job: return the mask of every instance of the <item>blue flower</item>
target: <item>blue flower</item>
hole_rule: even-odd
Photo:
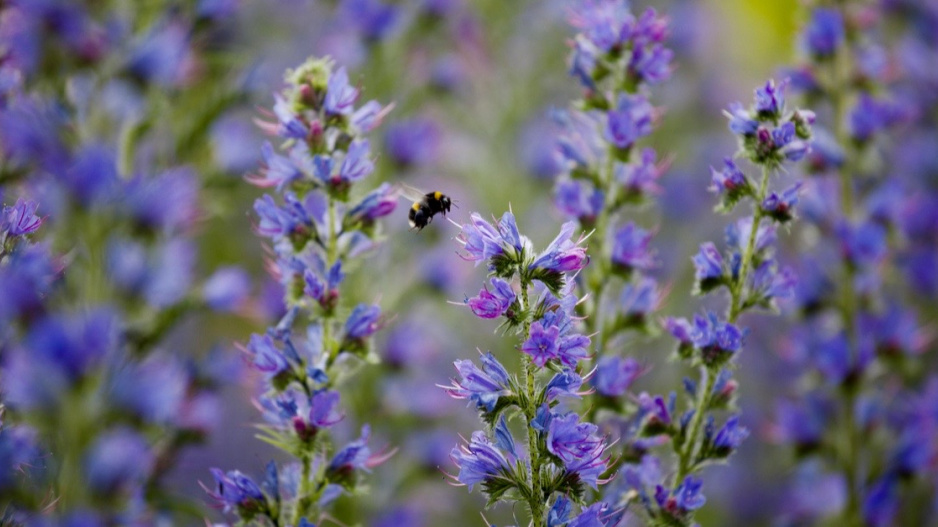
[[[22,236],[35,232],[41,225],[42,219],[35,214],[38,207],[36,202],[29,200],[18,199],[14,207],[3,207],[3,215],[0,219],[0,234],[4,231],[11,237]]]
[[[691,476],[687,476],[677,488],[676,487],[670,497],[663,502],[659,498],[659,505],[668,512],[677,517],[682,517],[686,516],[688,512],[701,508],[706,502],[706,497],[701,493],[702,483],[702,479]]]
[[[535,321],[531,326],[529,335],[526,341],[521,345],[521,351],[531,357],[534,364],[540,367],[544,367],[549,360],[557,358],[559,353],[559,329],[555,326],[545,327],[541,321]]]
[[[370,436],[370,429],[369,425],[364,425],[361,430],[361,434],[359,438],[351,442],[336,453],[330,461],[327,470],[331,477],[350,477],[353,472],[357,470],[371,471],[369,469],[385,459],[373,457],[367,443]]]
[[[727,322],[720,322],[715,313],[709,312],[705,316],[695,315],[693,330],[691,334],[691,339],[696,349],[700,351],[704,364],[711,366],[723,363],[742,348],[744,333],[735,326]]]
[[[596,50],[593,44],[587,40],[582,38],[577,38],[573,44],[574,48],[570,59],[569,74],[578,79],[583,86],[589,89],[595,89],[594,73],[596,65]]]
[[[638,46],[634,48],[628,68],[629,74],[636,79],[652,85],[666,80],[670,77],[672,70],[670,63],[673,57],[673,51],[659,43],[655,43],[649,46]]]
[[[554,415],[548,427],[547,444],[548,451],[560,459],[568,473],[574,473],[578,475],[581,481],[596,489],[599,477],[606,469],[607,459],[603,458],[606,446],[603,437],[597,435],[598,427],[590,423],[579,423],[579,416],[574,413],[570,413],[563,415]]]
[[[749,430],[745,427],[739,425],[739,415],[732,415],[726,422],[713,439],[714,454],[718,457],[726,457],[739,448],[742,443],[749,435]]]
[[[876,100],[867,93],[862,93],[849,115],[848,126],[852,138],[858,142],[868,141],[877,133],[901,121],[904,116],[898,106],[887,101]]]
[[[128,411],[134,416],[147,422],[165,425],[170,424],[177,418],[180,410],[186,399],[187,391],[190,387],[191,377],[181,364],[169,357],[152,355],[140,363],[131,365],[119,371],[115,376],[109,394],[112,404],[117,407]]]
[[[211,472],[215,480],[214,490],[206,489],[217,504],[223,508],[224,512],[236,510],[243,516],[250,516],[267,507],[266,499],[260,488],[251,478],[236,470],[225,473],[217,468],[211,468]]]
[[[700,251],[693,257],[693,261],[695,268],[695,278],[697,282],[697,287],[699,291],[706,292],[723,283],[725,279],[724,272],[724,264],[722,256],[716,246],[711,242],[706,242],[700,246]]]
[[[722,196],[727,204],[731,205],[736,202],[739,198],[752,192],[752,188],[748,179],[745,175],[730,158],[724,158],[724,167],[720,170],[711,167],[711,179],[712,183],[708,190],[716,192]]]
[[[754,135],[759,127],[759,124],[743,106],[740,102],[729,104],[729,109],[723,113],[729,118],[729,127],[732,132],[739,135],[748,136]]]
[[[572,397],[579,398],[581,394],[577,392],[583,382],[582,378],[575,370],[567,368],[559,372],[552,377],[545,388],[545,393],[547,401],[552,401],[562,397]]]
[[[752,230],[753,220],[753,216],[747,216],[726,227],[725,234],[727,245],[740,253],[744,252],[748,243]],[[759,227],[756,235],[754,251],[757,256],[764,251],[771,247],[777,239],[776,232],[774,225],[763,222]]]
[[[454,364],[461,377],[459,381],[453,378],[451,386],[445,387],[447,394],[458,399],[468,399],[476,404],[477,408],[489,411],[493,410],[499,398],[510,394],[509,379],[508,373],[490,352],[482,356],[482,366],[481,370],[468,360],[457,360]]]
[[[547,523],[547,527],[565,527],[568,523],[570,514],[572,513],[572,503],[564,494],[559,494],[548,512]]]
[[[362,340],[374,334],[380,328],[380,317],[381,311],[378,306],[372,305],[359,304],[353,310],[346,321],[345,326],[346,337],[353,340]]]
[[[664,295],[658,288],[657,282],[653,278],[642,276],[637,279],[626,283],[619,296],[618,305],[620,314],[619,323],[626,327],[635,327],[642,330],[651,313],[659,307]]]
[[[398,198],[396,192],[390,183],[384,183],[368,194],[357,204],[352,207],[347,213],[347,217],[355,221],[371,222],[378,218],[388,215],[395,210]]]
[[[353,111],[353,107],[359,93],[357,89],[349,85],[348,74],[344,65],[330,75],[327,86],[327,90],[324,101],[324,108],[327,113],[333,115],[348,115]]]
[[[207,279],[203,286],[202,296],[208,306],[217,311],[233,311],[241,305],[250,292],[250,277],[242,268],[234,266],[221,267]]]
[[[130,491],[136,486],[142,483],[153,467],[154,457],[143,436],[129,429],[121,428],[109,431],[97,437],[85,459],[86,482],[98,495],[107,496]]]
[[[469,444],[459,447],[454,447],[451,453],[451,458],[460,470],[456,479],[461,483],[468,486],[470,491],[473,485],[486,482],[501,477],[511,469],[507,460],[500,450],[488,439],[483,431],[477,431],[472,434]]]
[[[270,378],[274,378],[286,372],[288,372],[291,366],[287,358],[282,351],[275,346],[272,338],[268,335],[262,335],[253,334],[250,338],[246,351],[252,355],[253,359],[252,363],[255,369],[264,373]]]
[[[592,386],[601,394],[608,397],[618,397],[624,395],[630,388],[632,384],[644,371],[639,362],[632,358],[624,358],[617,356],[605,356],[598,361],[595,372],[591,380]]]
[[[604,205],[604,195],[602,191],[586,181],[561,179],[556,184],[554,190],[554,203],[560,211],[570,217],[577,218],[582,222],[594,220],[598,216]]]
[[[502,414],[494,428],[495,440],[495,446],[500,450],[508,453],[508,459],[512,460],[517,459],[517,454],[514,439],[508,427],[504,414]]]
[[[180,23],[173,22],[161,24],[155,24],[150,33],[136,43],[131,50],[127,66],[129,72],[134,76],[142,80],[165,86],[171,86],[179,84],[185,80],[187,58],[191,55],[190,42],[191,32]]]
[[[656,165],[656,151],[652,148],[644,148],[636,161],[626,164],[616,163],[614,171],[614,176],[617,182],[623,186],[630,197],[637,197],[660,191],[660,187],[656,183],[657,179],[661,176],[666,168],[666,163]]]
[[[607,125],[604,130],[604,137],[612,144],[621,149],[628,148],[638,139],[650,133],[652,129],[653,107],[643,96],[639,95],[620,94],[615,108],[607,113]]]
[[[355,182],[360,180],[372,173],[374,169],[374,162],[369,158],[370,148],[369,140],[363,139],[359,139],[351,143],[339,171],[339,176],[343,182]]]
[[[527,267],[532,270],[538,269],[560,273],[580,270],[590,261],[586,255],[586,249],[580,245],[582,238],[575,243],[570,240],[576,226],[575,222],[565,222],[562,226],[560,232],[544,251]]]
[[[341,4],[342,14],[346,21],[360,33],[364,39],[374,42],[382,40],[388,36],[394,28],[400,15],[401,8],[394,4],[386,4],[378,0],[346,0]]]
[[[468,299],[467,302],[473,313],[482,318],[494,319],[499,317],[505,313],[511,305],[515,302],[516,296],[510,284],[499,278],[494,277],[489,280],[492,286],[491,292],[488,288],[483,288],[480,292],[478,296]]]
[[[629,222],[614,233],[612,252],[612,262],[627,272],[633,269],[648,270],[656,266],[654,251],[648,248],[653,234],[637,226],[633,222]]]
[[[571,520],[565,527],[612,527],[618,524],[621,514],[609,511],[609,505],[604,502],[597,502],[583,509],[580,514]]]
[[[764,200],[761,205],[763,212],[782,224],[793,218],[793,209],[798,201],[798,195],[803,182],[797,182],[779,195],[772,191]]]
[[[387,150],[390,157],[396,164],[406,167],[431,163],[436,159],[441,142],[441,132],[438,125],[432,120],[419,118],[400,122],[389,125],[385,134],[385,141]]]
[[[887,251],[886,231],[881,225],[871,222],[865,222],[858,225],[843,222],[836,227],[836,235],[840,242],[840,248],[843,258],[856,267],[863,268],[876,265],[885,258]]]
[[[783,114],[785,106],[784,93],[789,81],[784,80],[776,85],[775,80],[768,80],[764,86],[755,90],[755,102],[754,109],[760,117],[779,118]]]
[[[616,0],[585,0],[576,4],[576,8],[571,11],[570,18],[570,23],[582,32],[585,37],[601,51],[608,52],[617,46],[621,45],[627,37],[627,30],[633,19],[627,4]]]
[[[813,10],[811,18],[805,30],[804,39],[806,47],[810,53],[819,58],[832,56],[843,42],[845,37],[845,31],[843,17],[838,9],[818,7]]]

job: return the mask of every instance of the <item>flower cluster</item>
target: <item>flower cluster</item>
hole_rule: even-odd
[[[717,412],[735,410],[736,382],[731,378],[735,359],[743,347],[747,331],[736,325],[740,314],[755,307],[774,308],[776,299],[791,296],[795,277],[789,269],[779,270],[773,258],[773,246],[776,238],[775,225],[792,220],[799,184],[780,194],[769,193],[768,181],[771,173],[780,169],[783,162],[800,159],[809,149],[811,113],[799,110],[786,114],[783,87],[770,81],[756,91],[755,104],[747,110],[735,103],[729,112],[730,128],[740,139],[739,157],[746,157],[763,168],[761,183],[753,183],[733,159],[726,159],[721,169],[713,169],[711,190],[722,197],[718,210],[729,212],[739,201],[746,200],[752,204],[754,214],[734,221],[726,230],[726,249],[721,251],[713,242],[705,242],[693,258],[696,294],[707,294],[725,289],[729,294],[729,304],[725,318],[709,311],[690,320],[667,318],[663,327],[678,341],[677,356],[689,365],[699,368],[699,380],[684,379],[685,410],[679,409],[677,396],[673,391],[668,398],[640,393],[632,435],[625,440],[627,456],[622,480],[613,489],[620,497],[617,506],[638,503],[651,520],[683,525],[692,524],[695,510],[703,506],[702,480],[694,476],[705,466],[725,459],[737,450],[749,433],[736,412],[717,425]],[[670,444],[678,461],[672,474],[661,469],[662,462],[650,451],[655,445]],[[799,124],[801,139],[763,141],[757,136],[776,137],[786,136],[796,120]],[[792,149],[796,141],[800,155],[783,153],[784,148]],[[751,125],[739,126],[742,119],[751,120]]]
[[[583,379],[577,371],[577,364],[588,357],[590,338],[578,332],[573,275],[589,264],[582,238],[573,242],[574,222],[565,223],[558,235],[543,252],[536,254],[530,241],[519,233],[513,214],[507,211],[494,226],[475,212],[458,237],[464,259],[486,264],[492,277],[488,286],[466,302],[477,316],[484,319],[503,318],[509,332],[519,335],[524,367],[522,375],[512,374],[489,352],[481,357],[482,368],[467,360],[455,361],[459,375],[445,391],[454,398],[467,399],[480,413],[488,429],[474,432],[467,445],[454,448],[451,457],[460,470],[452,479],[470,487],[481,484],[490,504],[502,501],[519,501],[526,504],[534,526],[587,524],[590,518],[602,525],[612,524],[614,515],[604,509],[600,520],[597,506],[587,507],[586,487],[598,488],[608,467],[607,443],[596,425],[584,421],[577,413],[561,410],[561,399],[580,398]],[[520,420],[526,432],[526,449],[517,446],[507,420]],[[571,501],[585,506],[581,514],[571,520]]]
[[[370,450],[368,424],[362,427],[361,437],[340,448],[333,447],[329,432],[344,418],[338,409],[337,379],[347,373],[353,361],[370,360],[370,338],[384,324],[379,306],[361,302],[347,311],[348,300],[341,290],[348,264],[381,241],[378,220],[394,210],[397,197],[387,183],[363,195],[356,185],[375,170],[366,134],[378,124],[384,109],[374,100],[357,107],[359,90],[351,85],[345,68],[335,69],[330,59],[310,59],[285,75],[287,87],[275,96],[274,121],[262,123],[264,129],[282,139],[282,155],[268,142],[263,148],[265,167],[248,181],[260,187],[275,187],[278,199],[268,193],[255,202],[258,233],[270,240],[276,259],[270,266],[283,287],[284,316],[263,335],[253,334],[244,349],[253,368],[265,376],[260,402],[267,423],[261,427],[263,439],[299,460],[279,470],[272,461],[262,486],[238,471],[213,470],[215,484],[208,492],[225,511],[235,513],[243,522],[263,518],[275,524],[318,521],[325,507],[345,491],[355,491],[361,474],[387,458]],[[290,480],[290,491],[284,490],[283,480]]]
[[[154,134],[153,96],[164,88],[183,90],[199,82],[217,83],[219,71],[207,65],[197,77],[188,68],[205,61],[206,50],[200,43],[223,25],[229,14],[199,9],[170,16],[153,8],[148,12],[160,21],[137,25],[119,24],[106,12],[85,2],[16,2],[0,7],[0,157],[3,204],[0,225],[0,322],[0,371],[4,416],[0,429],[3,470],[0,480],[4,520],[16,524],[143,523],[178,506],[184,499],[169,492],[163,479],[186,447],[201,442],[217,423],[220,387],[232,381],[239,371],[221,354],[167,338],[184,318],[241,311],[249,294],[246,274],[237,267],[221,267],[208,278],[201,277],[192,229],[202,210],[201,181],[188,163],[205,155],[204,133],[188,137],[187,150],[174,148],[175,135]],[[227,105],[219,104],[211,114],[195,114],[203,130]],[[167,166],[163,159],[173,159],[181,165]],[[127,16],[139,14],[135,5]],[[224,45],[212,51],[223,55]]]
[[[838,6],[813,8],[805,31],[806,59],[800,69],[811,82],[809,97],[832,111],[822,123],[828,130],[825,147],[810,155],[812,176],[802,201],[817,245],[813,246],[795,297],[799,324],[784,355],[804,372],[799,390],[779,403],[773,427],[773,439],[793,448],[804,468],[822,458],[828,471],[806,471],[802,479],[813,485],[826,477],[836,482],[844,498],[829,506],[788,516],[797,521],[837,514],[840,522],[873,525],[928,522],[915,512],[898,519],[902,495],[914,492],[917,475],[934,470],[935,418],[920,403],[934,385],[909,375],[927,343],[914,311],[902,303],[901,291],[889,283],[890,272],[902,267],[906,258],[894,250],[900,245],[915,253],[919,239],[934,239],[935,224],[918,204],[933,198],[901,163],[886,169],[868,161],[875,156],[903,158],[904,152],[887,152],[881,137],[913,117],[915,96],[883,68],[880,57],[887,51],[873,37],[876,29],[848,8]],[[863,459],[883,460],[861,469]],[[862,79],[862,83],[850,83],[847,79]]]
[[[585,230],[594,229],[592,247],[596,262],[581,275],[588,297],[578,308],[588,333],[596,335],[596,370],[591,381],[596,392],[587,404],[591,416],[603,408],[619,414],[631,383],[646,370],[636,361],[618,353],[614,342],[628,331],[654,333],[656,329],[652,316],[664,299],[664,294],[650,274],[658,265],[657,255],[651,244],[653,233],[624,218],[629,209],[644,205],[660,190],[657,182],[668,164],[660,161],[654,149],[639,145],[654,129],[659,113],[650,102],[653,86],[670,78],[672,51],[664,45],[669,32],[668,21],[650,8],[638,16],[632,14],[624,1],[604,0],[578,3],[570,12],[570,22],[579,31],[573,42],[570,71],[585,90],[582,98],[573,102],[572,109],[555,114],[560,130],[558,149],[563,168],[554,186],[555,205],[563,214],[578,221]]]

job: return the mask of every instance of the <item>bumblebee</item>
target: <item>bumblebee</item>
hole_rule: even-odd
[[[452,202],[451,198],[438,191],[425,193],[419,200],[413,202],[409,212],[409,222],[412,229],[421,230],[428,225],[436,214],[441,213],[445,216],[451,210]]]

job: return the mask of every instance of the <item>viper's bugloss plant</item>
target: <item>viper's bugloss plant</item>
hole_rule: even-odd
[[[384,325],[379,306],[363,302],[351,307],[341,288],[347,271],[381,240],[379,219],[395,210],[396,196],[388,183],[364,194],[357,184],[374,171],[369,140],[363,136],[378,125],[385,109],[374,100],[358,106],[359,89],[350,84],[345,68],[335,69],[331,59],[310,59],[285,74],[286,87],[276,95],[271,122],[261,122],[263,128],[281,140],[279,151],[267,142],[263,147],[264,167],[248,180],[257,186],[276,189],[276,198],[269,193],[255,201],[258,234],[270,240],[274,258],[269,267],[284,288],[284,315],[262,335],[254,334],[244,349],[253,368],[263,374],[264,381],[259,403],[267,423],[259,426],[261,438],[297,460],[280,468],[271,460],[260,485],[242,472],[213,469],[214,484],[206,488],[219,506],[249,525],[309,525],[320,520],[327,506],[344,492],[355,492],[363,475],[388,456],[372,452],[368,444],[370,427],[363,424],[359,438],[339,447],[329,433],[344,417],[339,408],[339,381],[361,365],[376,360],[370,346],[371,336]]]
[[[189,165],[206,144],[204,130],[227,105],[193,116],[202,126],[194,126],[186,150],[175,148],[171,134],[154,141],[152,116],[157,97],[180,102],[199,81],[216,82],[218,71],[208,66],[198,74],[184,68],[224,54],[224,46],[207,51],[202,40],[225,23],[226,14],[212,15],[197,8],[173,12],[151,9],[154,19],[136,26],[118,24],[116,15],[79,2],[6,2],[0,11],[0,178],[4,199],[0,255],[0,321],[0,404],[5,407],[0,440],[4,467],[0,483],[0,522],[31,525],[151,523],[180,511],[188,501],[166,486],[166,477],[186,447],[203,441],[217,421],[219,386],[232,380],[233,372],[223,355],[170,341],[182,318],[240,310],[249,291],[246,274],[238,268],[222,268],[206,280],[197,267],[193,228],[204,203],[199,176]],[[158,162],[141,152],[167,154]]]
[[[917,245],[905,227],[923,216],[916,204],[928,196],[900,164],[887,166],[877,159],[891,157],[885,136],[924,110],[913,96],[902,101],[900,76],[888,72],[882,58],[888,54],[877,27],[858,4],[822,3],[811,9],[802,38],[805,58],[795,77],[808,100],[819,109],[824,141],[809,159],[812,177],[804,197],[806,219],[817,243],[806,251],[803,284],[798,287],[796,303],[800,326],[791,336],[786,356],[803,369],[803,381],[779,403],[774,430],[776,440],[793,448],[799,462],[806,465],[821,459],[826,471],[817,471],[812,479],[831,478],[843,498],[809,514],[785,514],[794,521],[834,515],[845,525],[925,524],[935,515],[911,504],[918,489],[935,489],[926,474],[933,470],[936,452],[935,415],[921,397],[935,388],[923,376],[920,354],[928,342],[914,311],[902,304],[895,278],[906,263],[899,254]]]
[[[621,514],[602,503],[587,506],[591,500],[588,488],[597,489],[609,462],[606,438],[599,433],[598,427],[563,406],[563,399],[581,398],[583,380],[575,368],[589,353],[590,338],[578,332],[574,275],[589,263],[583,237],[573,240],[575,224],[568,221],[547,248],[538,254],[528,238],[520,234],[513,213],[507,212],[493,225],[474,212],[457,237],[463,259],[486,265],[491,279],[476,296],[465,301],[479,318],[502,320],[506,336],[514,336],[523,371],[511,373],[490,351],[480,357],[481,368],[469,359],[455,362],[459,375],[446,390],[453,397],[466,400],[479,411],[486,428],[473,433],[465,445],[455,446],[450,457],[459,469],[453,480],[470,488],[479,483],[490,507],[499,502],[520,502],[526,505],[532,526],[577,525],[590,519],[597,525],[614,525]],[[517,422],[524,431],[524,442],[516,442],[508,422]],[[584,509],[573,518],[572,502]]]

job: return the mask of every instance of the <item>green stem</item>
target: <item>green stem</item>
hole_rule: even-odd
[[[698,395],[697,402],[688,433],[685,438],[684,447],[679,453],[679,468],[674,482],[677,486],[688,475],[693,471],[697,455],[698,445],[697,437],[703,422],[703,416],[710,402],[710,397],[716,378],[715,372],[708,371],[706,367],[700,366],[701,377],[706,381]]]
[[[524,413],[527,420],[525,429],[531,461],[531,468],[529,474],[532,492],[529,504],[533,527],[539,527],[543,526],[544,504],[541,477],[541,460],[537,442],[537,434],[529,424],[536,418],[537,409],[535,402],[535,376],[536,368],[531,357],[525,354],[522,358],[522,363],[525,380],[526,403]],[[528,282],[522,281],[521,286],[522,308],[528,312],[524,321],[524,339],[530,332],[533,313],[529,305]]]
[[[850,58],[843,46],[832,58],[830,96],[832,100],[835,138],[845,151],[844,162],[838,173],[840,185],[840,203],[842,214],[847,221],[851,220],[854,213],[853,176],[856,170],[855,160],[858,153],[853,147],[845,122],[849,102]],[[844,511],[844,526],[861,525],[861,498],[857,478],[858,459],[861,452],[861,443],[854,417],[854,407],[856,403],[856,394],[862,391],[862,376],[849,381],[850,385],[844,387],[844,405],[843,409],[844,437],[843,469],[847,481],[848,491],[847,507]],[[851,363],[856,363],[858,351],[855,329],[857,297],[854,287],[855,271],[850,262],[844,261],[841,283],[840,314],[844,330],[847,337]],[[845,7],[842,2],[837,7],[843,12]]]
[[[742,312],[746,280],[754,254],[759,227],[764,214],[762,210],[761,205],[766,196],[769,176],[769,165],[762,165],[762,178],[756,200],[752,225],[748,240],[743,254],[738,278],[731,291],[731,304],[728,316],[728,322],[734,324]]]

